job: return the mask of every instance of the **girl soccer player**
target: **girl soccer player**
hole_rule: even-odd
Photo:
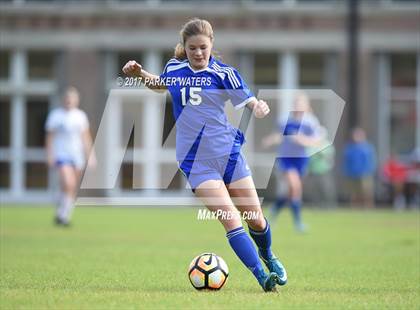
[[[303,232],[307,230],[301,219],[301,212],[303,184],[302,180],[306,172],[309,160],[307,152],[307,148],[317,146],[322,140],[322,136],[318,119],[312,114],[309,100],[307,96],[303,94],[298,94],[295,99],[294,110],[291,114],[291,117],[286,116],[281,119],[278,125],[278,131],[263,139],[263,147],[267,148],[273,145],[279,144],[278,157],[277,162],[278,170],[283,173],[288,185],[288,197],[278,196],[277,200],[272,209],[272,218],[276,217],[285,204],[289,201],[293,216],[296,231]]]
[[[247,220],[250,234],[259,249],[258,253],[243,227],[240,217],[236,216],[218,218],[226,231],[229,242],[235,253],[256,278],[265,291],[274,291],[276,284],[286,285],[287,277],[284,267],[271,251],[271,234],[270,227],[263,215],[251,174],[244,158],[240,152],[244,139],[240,130],[232,127],[227,120],[224,111],[225,102],[228,96],[236,109],[246,106],[251,109],[257,118],[264,118],[269,112],[269,107],[264,101],[256,99],[235,69],[215,59],[212,55],[212,50],[214,37],[212,27],[207,20],[193,19],[186,23],[181,31],[181,42],[175,47],[175,57],[168,61],[161,76],[154,75],[146,71],[134,60],[129,61],[123,68],[123,72],[129,76],[140,77],[148,82],[146,86],[157,91],[168,89],[172,97],[177,130],[176,143],[177,159],[180,169],[187,178],[195,195],[201,199],[210,211],[220,210],[227,214],[236,214],[236,208],[241,212],[252,211],[259,216],[255,219]],[[257,253],[270,271],[267,275],[263,268]],[[181,85],[181,81],[188,81],[189,86]],[[238,202],[234,203],[236,197]]]
[[[75,199],[77,192],[77,188],[84,166],[92,145],[92,140],[89,129],[89,123],[86,114],[78,108],[79,104],[79,93],[76,88],[71,87],[66,90],[63,100],[63,106],[53,110],[49,114],[45,125],[46,133],[46,143],[47,159],[49,167],[56,167],[59,173],[61,191],[59,201],[56,210],[55,223],[58,225],[68,226],[70,221]],[[94,158],[92,157],[89,162],[94,164]]]

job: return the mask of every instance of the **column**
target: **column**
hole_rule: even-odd
[[[247,84],[255,93],[258,99],[258,94],[255,83],[254,78],[254,59],[253,55],[248,52],[241,52],[239,55],[239,71],[241,75],[245,80]],[[253,153],[255,143],[254,138],[254,124],[253,117],[251,116],[245,136],[246,136],[247,143],[244,145],[244,149],[247,153],[247,157],[248,163],[253,163],[254,157],[253,159],[254,151]],[[240,126],[240,121],[244,115],[244,113],[250,113],[246,109],[242,109],[239,111],[234,111],[235,115],[239,114],[240,116],[235,126]]]
[[[295,52],[291,51],[287,51],[282,54],[278,56],[280,57],[279,64],[280,62],[279,74],[280,88],[282,91],[282,99],[279,103],[278,110],[278,117],[281,117],[286,111],[290,111],[292,107],[293,103],[293,90],[296,90],[299,86],[299,63],[298,56]]]
[[[25,189],[24,183],[25,181],[25,160],[24,156],[26,129],[26,125],[25,116],[26,112],[25,101],[23,91],[24,85],[26,78],[26,54],[21,50],[17,50],[12,54],[11,75],[11,82],[16,92],[11,99],[11,156],[12,160],[11,165],[11,192],[13,197],[16,198],[22,197]]]
[[[144,114],[142,117],[143,128],[142,129],[144,145],[141,151],[134,149],[134,164],[141,155],[145,160],[143,166],[143,184],[146,189],[155,189],[159,187],[160,179],[160,170],[159,147],[161,139],[162,128],[160,111],[161,107],[159,98],[151,92],[151,96],[142,102],[144,105]],[[162,70],[160,53],[155,51],[150,50],[145,53],[145,60],[144,67],[150,72],[157,74]],[[135,163],[133,175],[134,177],[134,187],[137,187],[135,180],[139,180],[141,171]]]
[[[378,112],[378,131],[377,135],[378,137],[378,149],[377,151],[379,163],[380,164],[386,160],[389,156],[390,150],[390,91],[391,87],[390,82],[390,61],[389,56],[384,54],[379,54],[377,62],[377,74],[376,72],[378,87],[378,100],[377,104]]]
[[[417,119],[416,126],[416,145],[415,143],[416,148],[420,148],[420,53],[417,53],[417,57],[416,76],[416,121]]]

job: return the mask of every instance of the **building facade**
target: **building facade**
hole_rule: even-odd
[[[49,110],[60,104],[60,93],[70,84],[81,91],[81,107],[89,116],[94,137],[99,125],[110,90],[116,87],[116,78],[122,76],[121,69],[126,61],[135,59],[151,72],[160,73],[179,39],[179,30],[186,21],[195,16],[209,20],[215,31],[215,49],[221,54],[223,61],[236,67],[256,94],[260,89],[331,89],[346,101],[348,94],[348,6],[346,1],[307,1],[291,0],[269,1],[175,1],[164,0],[124,1],[46,1],[13,0],[0,2],[0,190],[2,202],[48,202],[57,182],[53,173],[49,172],[45,163],[44,138],[44,121]],[[348,136],[350,124],[347,117],[348,110],[356,104],[357,124],[366,129],[370,139],[377,147],[379,164],[392,153],[405,154],[420,146],[420,18],[420,4],[415,1],[378,0],[374,1],[359,1],[358,62],[358,96],[356,102],[347,102],[335,139],[338,155]],[[143,107],[144,125],[136,130],[139,151],[152,151],[159,155],[159,160],[152,165],[133,157],[133,144],[131,140],[121,169],[116,190],[121,194],[132,189],[133,164],[138,165],[144,185],[153,187],[167,182],[165,172],[175,168],[174,145],[168,145],[164,151],[156,141],[160,141],[165,118],[165,106],[145,103]],[[269,128],[250,128],[247,136],[248,148],[258,152],[259,142]],[[173,183],[175,189],[186,185],[178,175]],[[123,126],[128,125],[124,122],[126,110],[117,121]],[[337,183],[342,182],[338,164],[336,170]],[[153,131],[147,130],[151,126],[162,129]],[[272,112],[277,113],[279,108],[273,105]],[[129,96],[121,100],[134,100]],[[328,122],[328,110],[324,118]]]

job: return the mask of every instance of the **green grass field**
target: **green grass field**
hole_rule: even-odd
[[[0,211],[1,237],[0,309],[131,309],[154,308],[210,308],[277,309],[291,308],[322,309],[326,308],[420,309],[420,217],[418,212],[396,213],[389,211],[366,212],[360,211],[306,211],[304,215],[311,232],[305,235],[296,234],[292,229],[289,213],[283,213],[273,228],[273,248],[288,269],[289,283],[274,293],[264,293],[247,269],[243,267],[230,248],[221,225],[215,221],[196,221],[197,209],[171,209],[91,208],[81,207],[76,210],[73,227],[65,229],[52,226],[52,208],[2,207]],[[219,292],[194,291],[188,280],[186,270],[193,256],[207,251],[215,252],[226,260],[231,272],[226,286]]]

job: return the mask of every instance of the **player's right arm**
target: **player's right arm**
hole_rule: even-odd
[[[265,150],[266,149],[275,145],[277,145],[281,143],[282,141],[282,135],[279,133],[275,132],[263,138],[262,142],[262,146]]]
[[[152,90],[159,92],[165,91],[166,89],[165,85],[161,85],[159,81],[159,76],[155,75],[144,70],[140,64],[133,60],[131,60],[126,63],[122,69],[123,72],[127,75],[131,77],[136,77],[141,78],[145,86]]]

